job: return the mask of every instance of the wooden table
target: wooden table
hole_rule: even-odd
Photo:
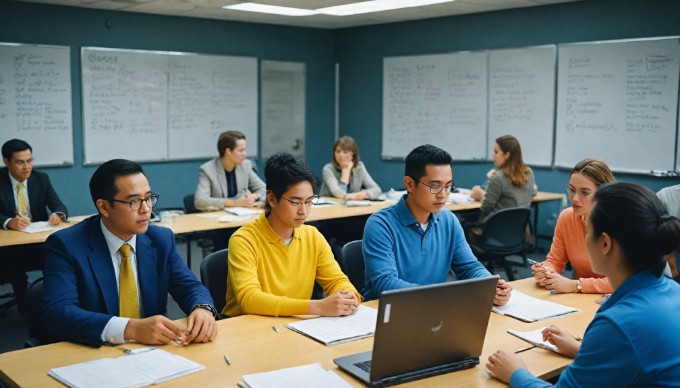
[[[233,387],[241,380],[242,375],[319,362],[324,368],[333,370],[353,385],[362,386],[359,382],[336,367],[332,362],[333,358],[373,349],[373,337],[328,347],[282,326],[298,318],[281,318],[247,315],[218,321],[219,333],[215,342],[204,344],[193,344],[183,349],[173,343],[160,347],[166,350],[207,366],[207,370],[164,383],[163,386],[210,386]],[[487,374],[484,365],[489,355],[499,348],[514,350],[526,347],[527,343],[507,333],[507,329],[527,331],[553,324],[561,325],[574,335],[583,336],[586,328],[599,307],[595,302],[601,295],[575,294],[550,294],[547,290],[537,287],[532,278],[511,282],[515,288],[527,294],[580,309],[578,313],[533,323],[524,323],[515,319],[492,313],[479,366],[472,369],[451,373],[409,383],[403,386],[506,386]],[[130,344],[114,347],[93,348],[83,345],[63,342],[44,346],[0,354],[0,378],[9,384],[25,387],[38,387],[61,386],[58,382],[47,375],[48,369],[100,358],[122,356],[121,347],[136,348],[142,345]],[[521,353],[531,372],[543,378],[551,378],[558,375],[572,360],[540,348],[535,348]],[[233,363],[229,367],[224,359],[226,353]],[[375,308],[378,301],[370,301],[366,304]],[[271,325],[279,327],[280,333],[273,332]]]

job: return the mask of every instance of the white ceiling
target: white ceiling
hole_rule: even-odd
[[[330,29],[370,25],[483,12],[570,2],[579,0],[457,0],[449,3],[349,16],[316,15],[295,17],[265,14],[221,9],[222,6],[248,2],[308,9],[314,9],[360,2],[365,0],[250,0],[246,1],[230,0],[14,0],[19,1],[91,8],[187,17],[272,24]]]

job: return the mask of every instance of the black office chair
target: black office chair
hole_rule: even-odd
[[[43,277],[40,277],[31,283],[28,288],[27,300],[28,314],[28,330],[29,338],[25,343],[24,347],[26,348],[39,346],[45,344],[44,339],[44,331],[42,323],[42,308],[43,302],[42,298],[43,292]]]
[[[362,249],[362,240],[356,240],[347,243],[342,247],[341,254],[341,260],[340,264],[343,271],[348,277],[351,283],[356,287],[359,292],[361,292],[365,284],[365,266]]]
[[[226,304],[227,278],[228,270],[228,249],[224,249],[212,253],[206,256],[201,263],[200,270],[201,281],[209,291],[218,311],[218,319],[226,318],[220,313]]]
[[[194,202],[194,194],[189,194],[184,197],[183,200],[185,212],[186,214],[197,213],[199,212],[197,208],[195,207]]]
[[[470,245],[474,254],[480,259],[487,260],[485,265],[493,274],[495,261],[501,262],[509,280],[514,280],[514,274],[512,268],[512,263],[505,258],[511,255],[519,255],[523,258],[523,262],[526,266],[526,246],[525,233],[530,214],[530,208],[508,208],[497,211],[490,216],[483,225],[481,238],[478,243]]]

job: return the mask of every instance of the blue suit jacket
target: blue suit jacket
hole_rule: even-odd
[[[43,291],[43,324],[47,341],[75,341],[97,346],[102,345],[101,334],[111,317],[119,315],[119,302],[115,272],[106,241],[100,227],[100,215],[89,218],[74,226],[52,234],[46,241],[46,250]],[[188,268],[176,248],[173,233],[168,229],[151,225],[146,233],[137,235],[136,251],[138,280],[143,309],[142,318],[166,313],[168,291],[184,312],[188,315],[197,304],[215,305],[208,291]]]

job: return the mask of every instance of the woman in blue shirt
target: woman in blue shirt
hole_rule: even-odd
[[[563,329],[551,325],[542,332],[544,339],[556,345],[561,353],[575,358],[560,376],[557,385],[579,387],[610,386],[614,387],[641,386],[677,387],[680,382],[680,336],[676,335],[680,323],[680,285],[661,275],[665,265],[665,255],[680,247],[680,219],[668,214],[665,207],[653,192],[639,185],[628,183],[612,183],[600,187],[595,195],[595,203],[590,212],[586,226],[586,248],[594,270],[609,277],[614,292],[598,311],[586,331],[582,345]],[[520,357],[511,352],[500,350],[490,356],[486,366],[498,379],[518,387],[541,387],[549,384],[531,375]]]

